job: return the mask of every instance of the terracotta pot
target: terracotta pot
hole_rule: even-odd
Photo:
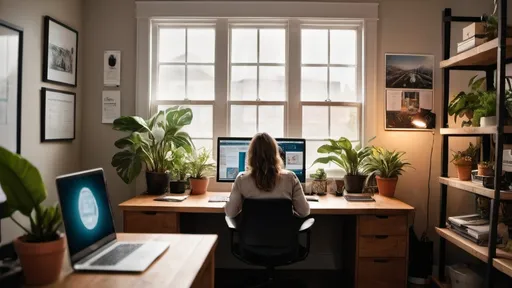
[[[24,242],[25,235],[14,240],[14,244],[16,252],[20,260],[25,280],[25,284],[30,285],[47,285],[57,281],[60,275],[65,251],[66,251],[65,238],[63,237],[55,241],[39,243]]]
[[[457,169],[458,176],[459,180],[465,181],[469,181],[471,180],[471,176],[472,166],[470,165],[456,165]]]
[[[398,179],[397,177],[393,178],[383,178],[379,176],[376,176],[377,185],[379,192],[380,195],[387,197],[394,197],[395,192]]]
[[[481,176],[494,176],[494,172],[492,168],[493,167],[486,167],[479,164],[478,165],[478,175]]]
[[[202,178],[198,179],[190,178],[191,192],[192,195],[197,195],[204,194],[206,193],[209,182],[209,179],[207,178]]]

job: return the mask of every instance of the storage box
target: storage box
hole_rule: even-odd
[[[448,268],[451,281],[452,288],[478,288],[482,287],[483,280],[480,276],[465,265],[458,264],[451,266]]]
[[[477,23],[473,23],[463,29],[463,40],[466,40],[472,37],[476,36],[480,36],[485,34],[484,24],[483,22],[479,22]]]

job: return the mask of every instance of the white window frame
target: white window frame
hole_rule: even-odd
[[[228,43],[230,19],[239,19],[243,21],[247,19],[288,19],[287,35],[300,32],[301,23],[359,23],[361,28],[361,49],[356,49],[362,54],[361,73],[361,90],[360,127],[361,134],[360,139],[362,143],[376,134],[378,121],[376,116],[377,112],[376,90],[377,78],[377,37],[378,3],[324,3],[302,2],[248,2],[158,1],[136,1],[137,33],[136,107],[136,114],[142,117],[149,117],[151,110],[151,103],[148,96],[152,91],[152,70],[154,66],[151,56],[154,48],[154,24],[163,21],[178,21],[215,20],[216,26],[215,69],[215,101],[212,101],[214,122],[213,127],[213,143],[215,152],[216,137],[229,135],[229,104],[234,104],[229,101],[229,79],[225,72],[230,70],[228,49],[224,46]],[[300,79],[301,61],[300,48],[287,50],[286,75],[288,79],[287,92],[288,97],[285,106],[285,137],[302,137],[302,104],[314,106],[315,102],[301,103],[300,94]],[[229,190],[230,185],[213,182],[209,190],[216,191]],[[288,37],[287,46],[300,46],[300,37]],[[182,103],[187,105],[202,104],[195,101],[186,101],[172,104]],[[143,187],[143,181],[137,181],[137,188]],[[316,103],[325,106],[326,102]],[[331,102],[333,106],[339,102]],[[246,100],[243,104],[248,104]]]

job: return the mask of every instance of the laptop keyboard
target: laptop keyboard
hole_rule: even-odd
[[[125,258],[144,244],[120,244],[115,248],[110,251],[89,265],[96,266],[111,266],[115,265]]]

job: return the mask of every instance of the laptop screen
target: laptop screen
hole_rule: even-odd
[[[110,235],[115,240],[115,230],[105,182],[102,169],[87,171],[58,177],[56,181],[69,250],[70,255],[72,260],[76,260],[77,253],[82,254],[88,254],[100,247],[95,247],[98,242]],[[82,251],[87,253],[79,253]]]

